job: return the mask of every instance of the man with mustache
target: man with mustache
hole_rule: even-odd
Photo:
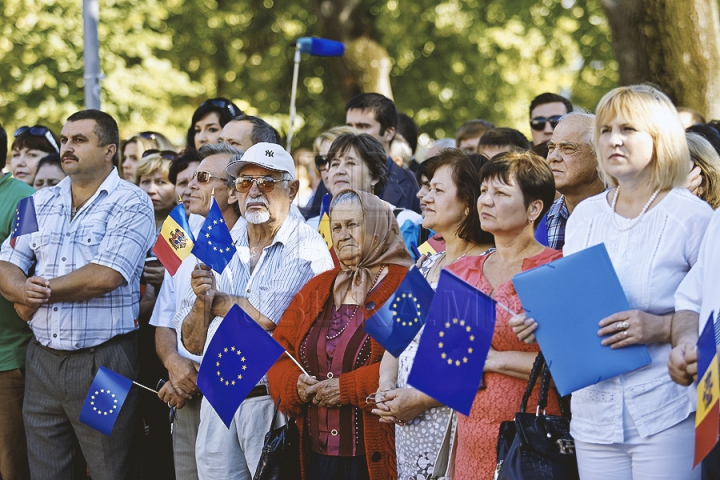
[[[299,183],[295,178],[295,166],[292,158],[279,144],[259,143],[248,148],[242,156],[235,156],[225,171],[233,177],[237,201],[244,220],[236,238],[237,253],[218,279],[204,264],[192,271],[192,288],[196,297],[193,302],[184,302],[184,308],[175,316],[174,323],[181,332],[183,345],[192,353],[201,353],[207,346],[227,311],[236,303],[267,331],[272,331],[292,299],[308,280],[334,266],[324,239],[300,218],[289,214],[291,203],[297,193]],[[268,393],[266,379],[263,378],[239,407],[228,430],[208,402],[203,398],[200,414],[200,424],[196,445],[196,455],[199,477],[206,479],[252,479],[259,461],[264,437],[270,426],[274,405]]]
[[[7,240],[0,251],[0,293],[15,305],[16,310],[25,321],[29,321],[34,337],[27,349],[23,414],[26,430],[31,478],[72,479],[79,473],[74,468],[81,449],[93,479],[141,478],[137,437],[141,430],[137,389],[131,389],[109,437],[78,421],[84,400],[100,365],[136,381],[139,371],[137,324],[140,279],[146,253],[154,242],[155,232],[152,206],[148,196],[136,186],[121,180],[113,164],[119,141],[117,124],[111,116],[96,110],[84,110],[70,116],[62,129],[60,154],[63,169],[68,176],[56,186],[43,189],[33,194],[39,231],[18,237],[14,249]],[[34,276],[28,277],[28,270],[35,265]]]

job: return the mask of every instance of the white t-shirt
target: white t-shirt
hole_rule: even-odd
[[[631,229],[620,232],[614,225],[613,216],[621,228],[633,221],[613,212],[608,201],[608,191],[580,203],[568,220],[566,231],[566,241],[563,251],[565,256],[601,243],[605,244],[631,308],[658,315],[674,312],[674,295],[678,286],[697,259],[701,241],[712,213],[710,206],[683,188],[674,188]],[[603,444],[623,442],[623,408],[627,409],[642,438],[658,433],[684,420],[694,409],[686,388],[674,383],[669,377],[667,363],[671,347],[669,343],[647,345],[652,361],[650,365],[582,389],[573,394],[571,433],[581,441]]]

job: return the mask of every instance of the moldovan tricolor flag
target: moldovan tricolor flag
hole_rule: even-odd
[[[720,405],[718,401],[720,394],[720,379],[717,350],[715,340],[713,314],[711,314],[697,343],[697,354],[698,376],[697,389],[698,399],[695,423],[696,427],[695,434],[695,446],[694,467],[713,449],[717,442],[720,428]]]
[[[186,216],[183,204],[181,203],[173,209],[163,224],[157,240],[152,250],[171,275],[174,275],[184,259],[189,256],[193,248],[195,242]]]

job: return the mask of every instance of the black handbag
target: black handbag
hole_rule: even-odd
[[[261,456],[253,480],[294,480],[299,478],[300,467],[299,432],[294,419],[288,417],[284,425],[276,427],[280,399],[278,399],[269,431],[266,433]]]
[[[546,415],[545,411],[550,383],[550,373],[545,364],[543,356],[540,352],[535,360],[528,384],[522,400],[520,412],[516,413],[514,421],[501,422],[497,445],[497,464],[494,479],[501,480],[550,480],[554,479],[571,480],[579,479],[574,441],[570,433],[570,416],[565,404],[559,396],[562,416]],[[526,413],[527,405],[541,370],[542,376],[538,406],[535,413]]]

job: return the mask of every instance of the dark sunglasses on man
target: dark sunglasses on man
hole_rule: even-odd
[[[193,173],[192,179],[197,178],[197,182],[201,184],[207,183],[212,179],[216,179],[220,180],[225,181],[225,178],[213,175],[210,172],[198,170]]]
[[[253,183],[256,183],[260,191],[264,193],[270,193],[274,188],[276,183],[286,181],[283,179],[277,179],[267,176],[258,176],[254,177],[248,176],[240,176],[235,181],[235,188],[240,193],[247,193],[252,187]]]
[[[28,126],[21,126],[15,131],[14,136],[16,138],[23,134],[28,133],[33,136],[44,137],[59,154],[59,147],[53,137],[51,132],[46,126],[36,125],[32,127]]]
[[[150,149],[143,152],[142,158],[148,157],[147,156],[155,154],[159,154],[162,158],[168,160],[172,162],[177,158],[176,152],[169,150]]]
[[[540,131],[544,130],[547,122],[549,122],[553,130],[557,125],[562,117],[562,115],[555,115],[548,117],[536,117],[530,120],[530,124],[531,128],[536,131]]]

